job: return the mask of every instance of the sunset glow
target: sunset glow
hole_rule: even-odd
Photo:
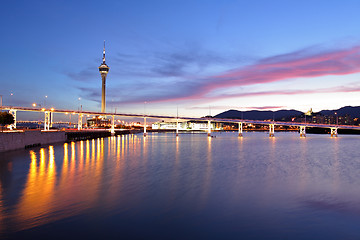
[[[4,12],[0,17],[2,21],[8,23],[2,27],[7,34],[0,41],[2,48],[2,88],[1,93],[4,105],[31,106],[34,102],[46,108],[100,111],[101,103],[101,79],[97,68],[102,59],[103,41],[106,40],[106,61],[111,67],[106,82],[106,109],[111,112],[142,114],[144,110],[143,103],[147,102],[147,112],[152,114],[175,115],[177,108],[180,115],[198,117],[206,115],[210,106],[215,114],[231,109],[245,110],[252,109],[295,109],[306,112],[310,107],[316,111],[324,109],[334,109],[348,105],[359,106],[360,36],[358,25],[360,17],[357,11],[360,3],[356,1],[339,2],[309,1],[298,3],[258,1],[253,3],[242,1],[206,1],[156,2],[152,4],[142,1],[118,2],[109,0],[106,11],[99,12],[96,2],[50,2],[45,4],[24,2],[14,8],[10,5],[4,6]],[[26,21],[12,16],[26,15]]]

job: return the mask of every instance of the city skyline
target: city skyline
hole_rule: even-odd
[[[209,108],[212,115],[231,109],[243,111],[253,109],[295,109],[299,111],[333,109],[348,105],[358,106],[360,86],[360,31],[356,23],[360,20],[357,13],[360,3],[356,1],[316,1],[303,1],[299,3],[257,1],[250,3],[239,1],[180,1],[156,1],[151,3],[144,1],[111,1],[101,10],[94,1],[29,3],[25,1],[16,5],[5,5],[1,19],[5,35],[0,39],[2,56],[1,61],[1,76],[3,104],[29,107],[33,103],[60,109],[78,109],[81,105],[85,110],[96,111],[101,109],[101,78],[97,69],[102,57],[102,43],[106,40],[106,61],[112,68],[107,78],[107,108],[108,112],[150,113],[154,114],[175,115],[178,108],[180,115],[201,117],[209,114]]]

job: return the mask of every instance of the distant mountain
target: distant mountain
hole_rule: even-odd
[[[241,119],[262,120],[269,120],[274,118],[276,120],[289,120],[293,117],[299,116],[304,113],[300,112],[302,111],[293,110],[289,110],[269,111],[262,111],[256,110],[248,111],[228,110],[213,117],[218,118],[226,118]]]
[[[295,110],[289,110],[267,111],[261,111],[257,110],[247,111],[229,110],[214,116],[216,118],[225,118],[240,119],[263,120],[268,120],[272,119],[277,120],[287,121],[291,120],[291,118],[295,117],[299,117],[305,113]],[[354,107],[350,106],[346,106],[336,110],[323,110],[319,112],[313,114],[320,114],[325,116],[328,115],[335,115],[335,111],[339,116],[349,115],[354,118],[360,118],[360,106]]]
[[[338,116],[342,116],[349,115],[354,118],[360,118],[360,106],[354,107],[350,106],[346,106],[336,110],[323,110],[319,112],[322,115],[335,115],[335,111],[338,115]]]

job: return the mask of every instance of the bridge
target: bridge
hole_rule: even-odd
[[[238,133],[239,137],[243,137],[243,124],[248,124],[269,125],[269,137],[275,137],[275,125],[286,126],[292,126],[299,127],[300,137],[306,137],[306,127],[326,128],[330,129],[330,137],[338,137],[338,129],[347,129],[360,130],[360,126],[350,125],[345,125],[306,123],[293,122],[271,121],[258,120],[238,119],[208,118],[181,117],[175,116],[134,114],[105,112],[71,110],[48,108],[43,108],[6,106],[2,106],[1,110],[5,110],[12,114],[15,121],[10,127],[11,130],[16,128],[16,116],[17,111],[34,112],[44,112],[44,131],[49,131],[52,124],[53,117],[53,113],[73,114],[78,116],[78,130],[83,130],[83,119],[84,115],[103,116],[107,116],[111,117],[111,126],[110,130],[112,134],[115,133],[115,117],[129,117],[144,118],[144,136],[146,136],[146,118],[157,119],[170,119],[176,121],[176,136],[178,136],[179,130],[179,121],[183,120],[192,121],[207,121],[208,130],[207,131],[208,136],[211,136],[211,122],[228,123],[234,123],[238,124]]]

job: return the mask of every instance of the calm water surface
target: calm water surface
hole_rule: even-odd
[[[50,239],[120,239],[304,239],[360,239],[360,136],[341,136],[334,138],[324,135],[313,135],[300,139],[298,133],[277,133],[275,138],[269,139],[266,133],[249,132],[239,139],[236,133],[216,133],[216,138],[209,138],[204,134],[182,134],[177,138],[172,134],[151,134],[145,139],[140,135],[130,135],[70,143],[0,154],[0,238],[25,238],[46,237]]]

